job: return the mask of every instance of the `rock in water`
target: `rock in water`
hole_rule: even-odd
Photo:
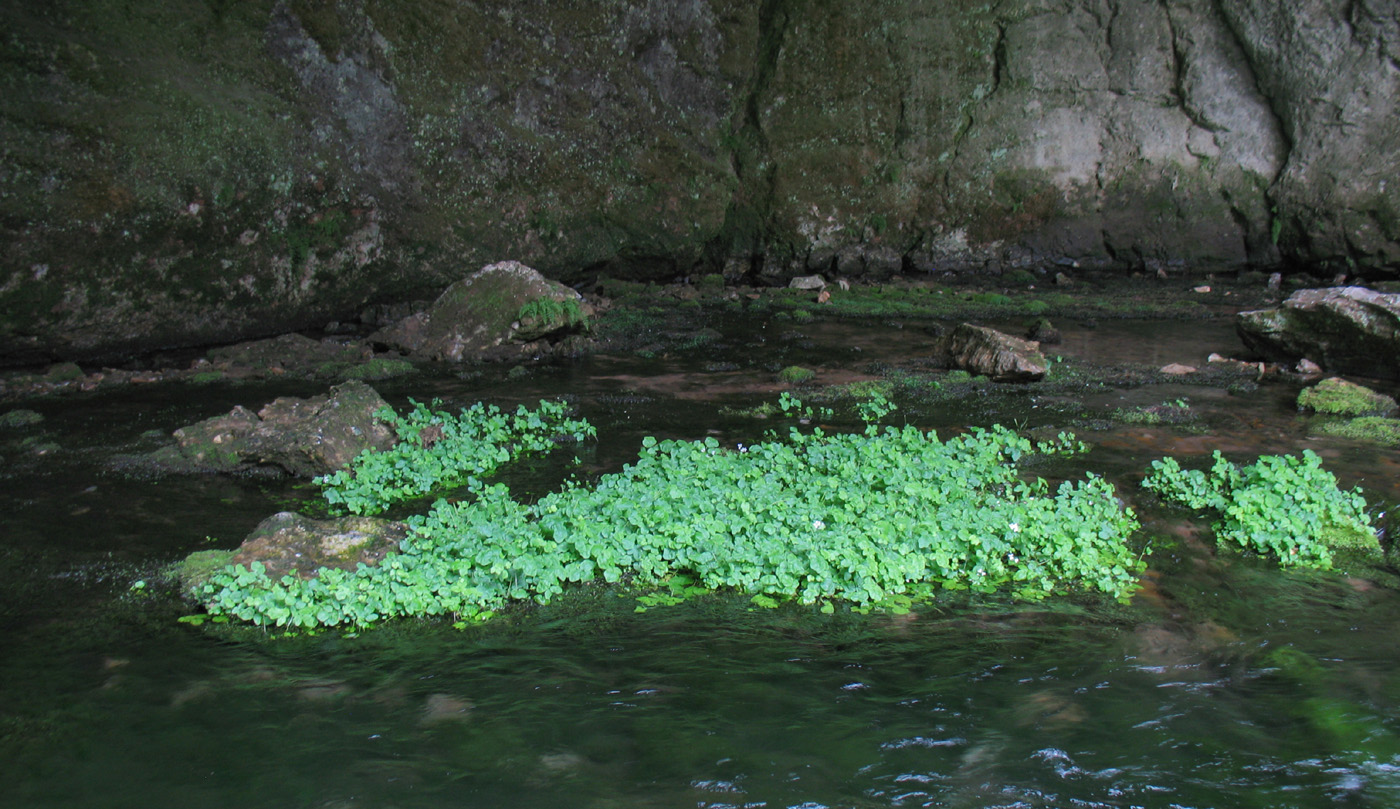
[[[1300,410],[1308,410],[1323,414],[1346,416],[1388,416],[1397,410],[1397,401],[1391,397],[1339,377],[1334,377],[1323,380],[1313,387],[1300,391],[1297,401]]]
[[[268,404],[255,414],[241,405],[229,412],[175,431],[178,458],[156,457],[161,462],[173,466],[227,472],[257,464],[276,465],[297,476],[312,477],[339,469],[367,448],[386,449],[398,442],[396,434],[373,414],[388,405],[371,386],[356,381],[333,387],[327,395],[305,398],[281,397]]]
[[[1039,350],[1039,343],[1005,334],[990,328],[963,323],[939,341],[936,351],[939,358],[951,367],[963,369],[975,375],[985,375],[996,381],[1027,382],[1042,379],[1048,370],[1048,363]]]
[[[1242,312],[1237,317],[1237,332],[1247,347],[1272,361],[1291,362],[1300,358],[1311,360],[1329,371],[1392,379],[1400,377],[1400,295],[1382,293],[1361,287],[1299,289],[1277,308]]]
[[[288,573],[302,579],[315,577],[321,568],[337,568],[350,571],[362,563],[368,566],[377,565],[389,551],[396,550],[407,532],[407,524],[378,518],[350,516],[326,520],[315,520],[293,512],[281,512],[264,519],[246,538],[228,564],[247,566],[256,560],[264,565],[268,576],[275,582]]]
[[[448,361],[470,361],[506,344],[523,343],[586,327],[592,313],[591,308],[578,293],[564,285],[546,278],[535,270],[517,261],[506,261],[489,265],[447,288],[427,311],[413,315],[388,328],[371,335],[370,339],[411,353]]]

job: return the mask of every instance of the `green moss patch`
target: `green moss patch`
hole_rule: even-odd
[[[1353,419],[1343,420],[1326,419],[1317,421],[1312,424],[1312,430],[1320,434],[1367,442],[1390,447],[1400,446],[1400,419],[1370,416],[1366,416]]]
[[[788,384],[797,385],[804,384],[813,380],[816,376],[816,372],[810,369],[799,366],[789,366],[782,369],[779,373],[779,379],[783,382]]]
[[[1297,404],[1300,410],[1310,410],[1321,414],[1347,416],[1385,416],[1397,410],[1397,402],[1390,397],[1339,377],[1333,377],[1321,381],[1315,386],[1302,390],[1297,397]]]

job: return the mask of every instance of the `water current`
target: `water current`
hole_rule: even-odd
[[[1400,498],[1395,452],[1306,434],[1293,405],[1297,384],[1267,381],[1230,392],[1184,381],[1168,384],[1093,388],[1078,396],[1033,396],[997,387],[951,403],[904,408],[898,416],[944,432],[997,421],[1031,427],[1075,423],[1096,448],[1076,464],[1105,473],[1139,512],[1152,553],[1143,589],[1127,606],[1086,597],[1024,605],[992,597],[946,597],[904,615],[821,614],[809,608],[756,609],[744,598],[724,594],[638,613],[636,600],[600,586],[463,631],[437,622],[392,623],[357,634],[233,636],[177,622],[189,609],[168,596],[129,588],[194,549],[234,546],[262,518],[316,496],[307,485],[275,477],[151,476],[116,460],[158,446],[173,429],[241,404],[255,408],[277,395],[321,393],[312,383],[149,388],[25,403],[45,417],[37,428],[3,437],[0,554],[0,807],[280,807],[397,809],[451,807],[1400,807],[1400,593],[1360,576],[1282,572],[1270,563],[1213,551],[1207,519],[1155,507],[1137,486],[1148,461],[1167,453],[1194,458],[1219,448],[1235,459],[1314,448],[1347,485],[1360,484],[1377,509]],[[826,383],[854,380],[918,356],[927,335],[883,325],[803,324],[800,334],[743,330],[730,349],[657,356],[598,356],[508,379],[493,370],[397,380],[376,386],[394,403],[437,396],[457,406],[481,399],[507,404],[568,393],[601,436],[583,457],[589,472],[617,469],[646,434],[749,442],[770,425],[720,411],[775,398],[774,365],[810,364]],[[1240,351],[1227,321],[1106,324],[1067,331],[1059,352],[1078,362],[1156,366]],[[1094,420],[1093,414],[1187,398],[1199,415],[1191,428]],[[543,490],[563,476],[566,458],[553,458],[511,473],[514,488]]]

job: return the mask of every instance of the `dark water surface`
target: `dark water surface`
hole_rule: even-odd
[[[352,636],[238,637],[177,623],[185,609],[164,595],[130,591],[130,585],[194,549],[233,546],[262,518],[316,496],[285,479],[150,476],[113,459],[155,448],[172,429],[242,404],[255,408],[277,395],[318,393],[316,386],[164,387],[29,404],[46,417],[40,426],[2,436],[0,568],[0,807],[1225,807],[1400,807],[1400,595],[1361,577],[1282,572],[1267,563],[1213,553],[1208,525],[1155,509],[1136,486],[1149,461],[1166,453],[1195,457],[1220,448],[1236,459],[1313,447],[1348,485],[1361,484],[1376,505],[1399,500],[1396,452],[1307,436],[1292,405],[1297,386],[1269,382],[1235,394],[1187,383],[1087,390],[1081,398],[992,392],[950,404],[912,404],[898,415],[944,431],[996,421],[1072,427],[1097,447],[1076,465],[1106,473],[1140,512],[1153,553],[1143,591],[1127,606],[1087,599],[1031,605],[950,597],[906,615],[822,615],[806,608],[755,610],[741,597],[717,596],[637,614],[635,601],[602,586],[462,632],[438,623],[401,622]],[[507,382],[496,373],[378,384],[391,401],[439,396],[456,405],[483,398],[505,404],[568,392],[602,437],[582,454],[587,472],[607,471],[631,459],[643,434],[753,441],[769,424],[718,414],[720,406],[756,405],[777,395],[770,365],[811,364],[827,383],[871,377],[870,365],[916,357],[923,336],[889,340],[888,327],[802,325],[800,337],[744,332],[726,349],[667,357],[597,357]],[[1226,323],[1133,323],[1065,334],[1064,356],[1099,363],[1203,363],[1206,353],[1239,351]],[[1195,427],[1102,425],[1085,414],[1187,398],[1199,413]],[[523,495],[561,477],[564,458],[512,473]]]

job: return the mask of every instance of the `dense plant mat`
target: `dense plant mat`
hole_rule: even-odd
[[[871,424],[861,433],[831,435],[817,429],[730,450],[712,438],[696,441],[644,439],[637,462],[588,486],[574,482],[530,505],[518,502],[504,485],[483,486],[469,502],[438,501],[427,514],[414,517],[400,553],[354,571],[324,570],[315,578],[270,580],[261,566],[228,568],[206,584],[202,596],[210,613],[257,623],[294,626],[363,625],[389,617],[451,615],[463,620],[482,620],[513,601],[547,602],[572,584],[600,580],[658,589],[683,580],[689,590],[735,589],[754,594],[759,604],[793,600],[833,610],[839,602],[862,608],[946,588],[1010,591],[1028,598],[1085,589],[1125,598],[1134,588],[1143,563],[1126,541],[1139,525],[1132,512],[1121,507],[1110,484],[1094,475],[1051,488],[1045,480],[1024,480],[1015,464],[1036,454],[1074,454],[1086,448],[1067,434],[1052,442],[1033,443],[1000,426],[944,440],[914,427],[881,429]]]
[[[1320,456],[1306,449],[1301,456],[1261,456],[1257,462],[1240,468],[1216,450],[1210,470],[1184,470],[1173,457],[1155,461],[1143,484],[1166,499],[1194,509],[1209,509],[1221,514],[1213,526],[1217,539],[1230,542],[1241,548],[1276,558],[1281,565],[1331,569],[1335,550],[1346,550],[1378,558],[1381,550],[1360,490],[1341,491],[1333,474],[1322,467]]]
[[[333,511],[373,515],[400,501],[419,497],[487,475],[523,454],[551,449],[561,439],[580,441],[595,435],[594,428],[585,421],[569,418],[569,405],[556,401],[542,401],[534,411],[522,405],[509,414],[492,405],[478,403],[454,416],[415,401],[410,412],[402,416],[390,408],[382,408],[374,415],[391,426],[400,440],[388,451],[365,450],[342,470],[315,479]]]

